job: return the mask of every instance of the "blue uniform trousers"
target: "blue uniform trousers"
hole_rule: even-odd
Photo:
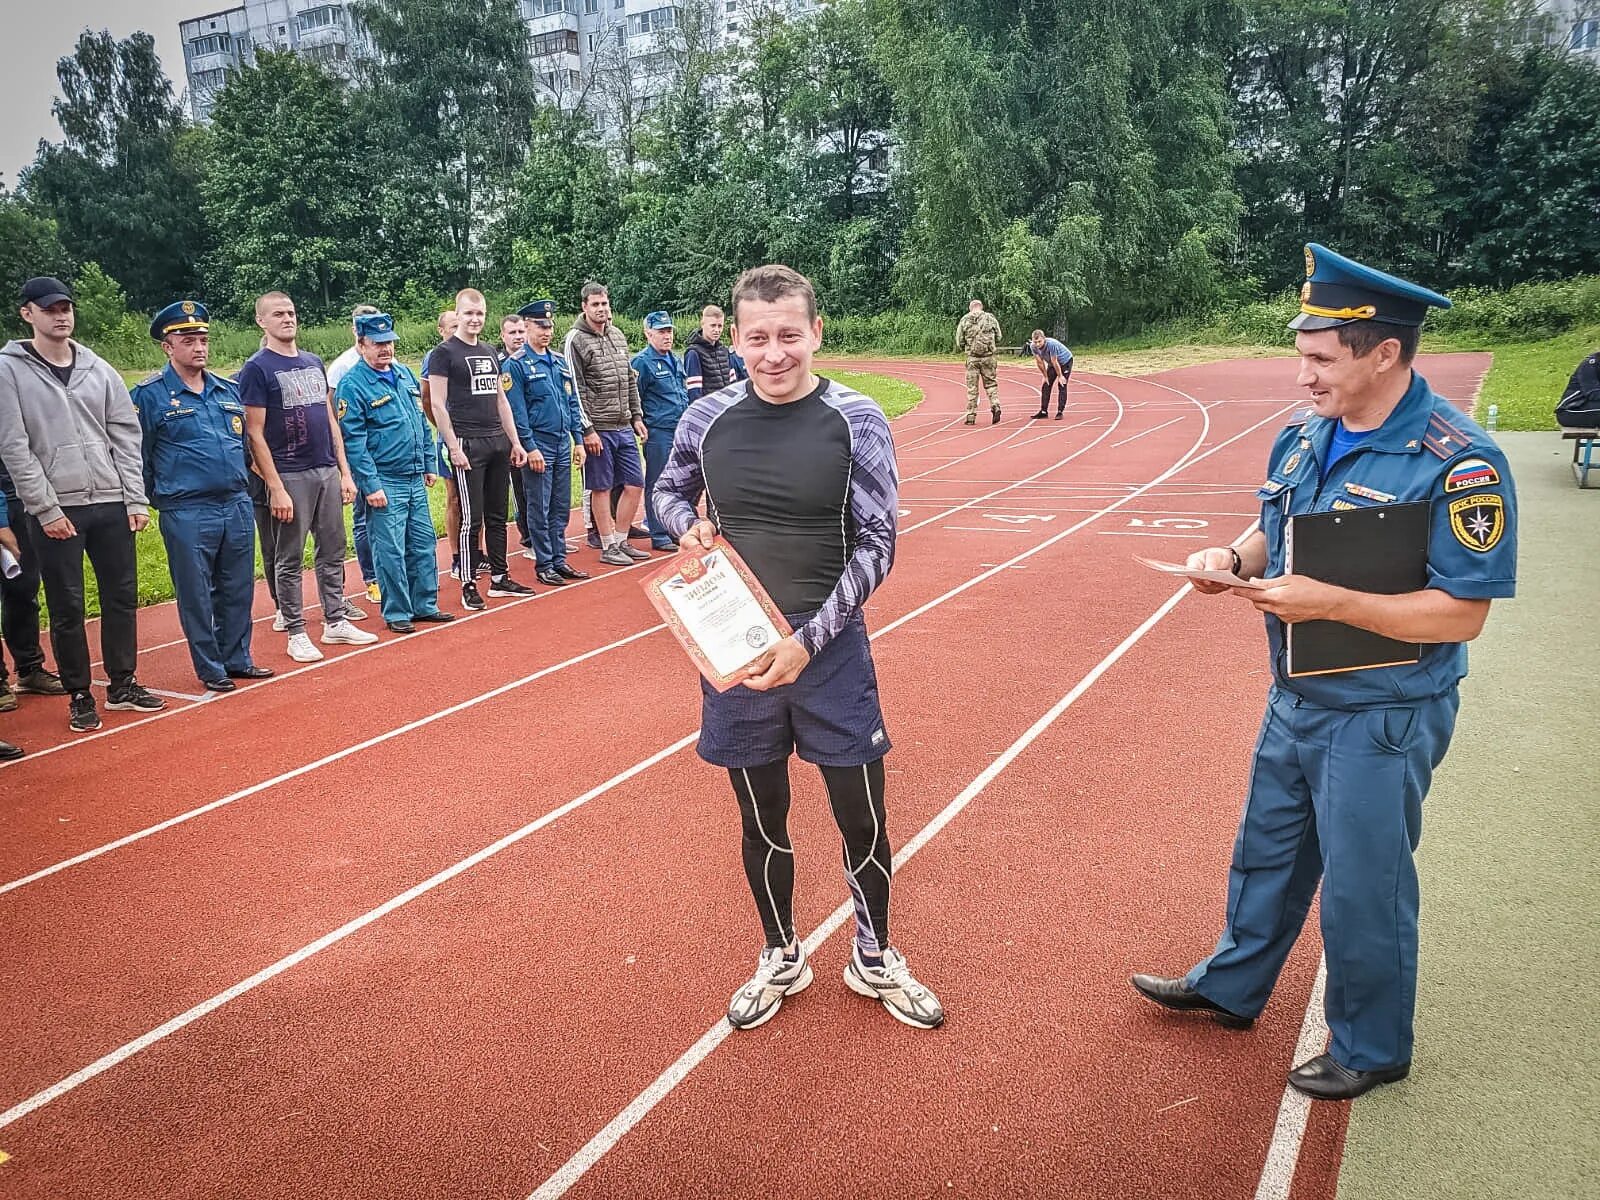
[[[566,528],[570,519],[572,474],[572,443],[569,435],[534,432],[532,441],[547,463],[545,471],[539,473],[525,467],[522,473],[523,491],[526,503],[528,534],[535,556],[537,570],[543,572],[566,564]]]
[[[668,548],[670,536],[656,515],[653,499],[654,489],[668,461],[673,443],[674,431],[650,429],[643,445],[645,468],[645,513],[653,548],[660,549]]]
[[[421,476],[405,479],[378,477],[387,502],[383,507],[368,507],[368,532],[381,595],[381,610],[384,621],[401,621],[438,611],[437,535],[432,522],[427,489]]]
[[[1421,835],[1421,803],[1452,736],[1459,700],[1455,690],[1427,701],[1350,711],[1314,707],[1283,689],[1272,689],[1255,750],[1250,787],[1231,862],[1225,928],[1212,955],[1192,969],[1186,980],[1205,997],[1238,1014],[1252,1016],[1262,1011],[1322,881],[1321,925],[1327,964],[1326,1008],[1333,1058],[1350,1069],[1371,1071],[1411,1061],[1418,943],[1418,885],[1413,853]]]
[[[159,527],[166,549],[181,624],[197,676],[204,682],[225,679],[228,671],[241,671],[252,666],[251,645],[255,550],[255,528],[250,497],[242,491],[235,497],[163,509],[159,514]]]
[[[355,554],[364,583],[370,583],[376,580],[368,530],[369,507],[363,495],[358,490],[352,505],[352,536]]]

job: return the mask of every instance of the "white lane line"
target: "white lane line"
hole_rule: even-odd
[[[194,704],[210,702],[220,694],[207,692],[198,695],[146,686],[145,690],[155,695],[168,698],[182,700]],[[112,685],[109,681],[91,677],[92,685],[108,688]]]
[[[0,895],[45,878],[67,868],[87,862],[108,852],[147,838],[239,799],[258,793],[278,783],[290,780],[320,766],[333,763],[355,752],[374,746],[451,714],[498,696],[511,688],[519,686],[646,635],[663,630],[666,626],[658,624],[651,628],[537,672],[523,680],[501,686],[442,711],[373,737],[357,745],[328,755],[314,763],[290,771],[251,787],[177,815],[0,886]],[[959,512],[974,502],[964,502],[897,532],[903,536]],[[1040,474],[1053,470],[1091,448],[1096,443],[1092,443],[1058,461]],[[1004,493],[1008,489],[1003,487],[976,499],[981,500]],[[510,603],[521,604],[537,597],[526,597]],[[131,728],[146,722],[140,721],[121,728]]]
[[[1033,743],[1114,664],[1172,610],[1192,588],[1186,583],[1132,632],[988,766],[894,856],[893,867],[897,873]],[[678,1086],[688,1074],[734,1032],[726,1019],[720,1019],[531,1195],[530,1200],[557,1200]],[[804,940],[807,953],[814,953],[852,914],[853,902],[845,901]]]
[[[1014,534],[1026,536],[1034,535],[1041,531],[1022,528],[1000,526],[992,527],[973,527],[953,525],[946,525],[941,527],[946,530],[977,532],[987,534],[995,533],[1006,534]]]
[[[1313,1100],[1285,1084],[1273,1133],[1254,1200],[1288,1200]],[[1292,1060],[1292,1066],[1323,1052],[1327,1046],[1330,1032],[1325,1018],[1324,1005],[1327,973],[1325,956],[1320,959],[1317,974]]]
[[[127,1043],[57,1083],[37,1093],[0,1114],[0,1129],[8,1126],[82,1085],[86,1082],[333,945],[490,858],[594,798],[651,767],[690,744],[696,735],[690,735],[668,746],[571,801],[547,813],[496,842],[440,872],[213,997],[176,1016],[155,1029]]]
[[[1140,438],[1165,428],[1182,419],[1181,415],[1167,422],[1143,431],[1113,444],[1112,449],[1118,448]],[[1210,405],[1205,406],[1209,411]]]
[[[231,804],[391,740],[467,710],[552,674],[632,643],[666,628],[663,623],[651,627],[542,669],[478,695],[305,764],[153,825],[0,885],[0,896],[13,891]]]

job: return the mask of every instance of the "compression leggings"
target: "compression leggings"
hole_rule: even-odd
[[[888,915],[892,858],[885,822],[883,763],[881,759],[859,767],[821,767],[834,818],[842,836],[845,874],[853,899],[857,925],[856,940],[863,954],[881,954],[889,945]],[[786,947],[796,938],[793,922],[794,864],[787,823],[791,797],[787,758],[760,767],[731,769],[729,773],[742,815],[742,855],[747,878],[760,915],[768,947]]]

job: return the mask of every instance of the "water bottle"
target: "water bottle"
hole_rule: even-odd
[[[1487,430],[1491,432],[1497,430],[1498,422],[1498,408],[1497,404],[1491,404],[1488,409],[1487,418]]]

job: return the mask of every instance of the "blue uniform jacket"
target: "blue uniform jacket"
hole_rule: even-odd
[[[347,372],[335,390],[335,403],[349,464],[360,493],[365,497],[382,489],[384,479],[414,480],[435,470],[432,433],[420,409],[420,383],[410,369],[397,361],[394,365],[395,384],[387,383],[364,359]]]
[[[245,448],[245,414],[235,382],[205,371],[202,395],[189,391],[170,364],[157,375],[133,388],[132,397],[142,428],[142,455],[145,490],[155,507],[162,509],[188,504],[212,502],[245,493],[248,482]]]
[[[506,393],[519,437],[525,448],[532,447],[534,434],[552,436],[564,434],[581,440],[584,423],[570,369],[563,356],[552,351],[539,354],[525,348],[503,362],[502,387]]]
[[[631,366],[637,375],[644,422],[650,431],[671,434],[689,403],[685,371],[682,361],[673,353],[660,354],[652,347],[646,347],[631,359]]]
[[[1409,389],[1381,428],[1336,463],[1324,478],[1322,468],[1338,422],[1308,414],[1281,431],[1271,452],[1269,477],[1257,493],[1262,505],[1261,525],[1268,551],[1267,577],[1285,573],[1287,517],[1303,514],[1413,501],[1432,502],[1427,585],[1463,599],[1505,598],[1514,595],[1517,545],[1516,498],[1504,454],[1478,425],[1434,393],[1421,375],[1413,373]],[[1283,623],[1270,614],[1266,618],[1273,672],[1278,685],[1314,704],[1337,709],[1354,709],[1427,700],[1449,691],[1467,672],[1466,646],[1460,643],[1423,645],[1419,664],[1288,678]]]

